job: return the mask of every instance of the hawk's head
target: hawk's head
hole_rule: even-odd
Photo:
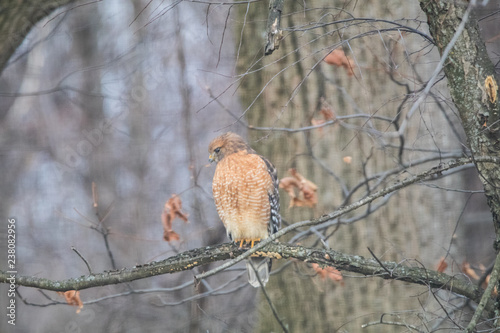
[[[247,153],[256,153],[243,139],[243,138],[236,134],[231,132],[228,132],[213,139],[209,145],[209,162],[219,162],[225,157],[234,153],[242,152]]]

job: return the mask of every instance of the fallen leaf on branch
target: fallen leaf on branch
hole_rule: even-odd
[[[318,264],[314,263],[313,262],[312,267],[316,273],[320,278],[324,280],[327,278],[333,281],[339,282],[340,281],[341,281],[343,285],[343,277],[340,271],[339,271],[333,267],[328,266],[324,268],[321,268]]]
[[[439,272],[443,273],[448,266],[448,264],[446,262],[444,257],[442,258],[441,258],[437,266],[436,270]]]
[[[68,290],[70,291],[63,292],[59,292],[57,293],[63,296],[64,296],[66,301],[68,305],[71,305],[78,306],[78,308],[75,313],[80,313],[80,312],[83,307],[83,303],[80,298],[80,291],[72,290]]]
[[[338,48],[329,53],[324,59],[324,60],[327,64],[339,67],[343,67],[347,70],[347,74],[350,76],[354,76],[355,63],[352,59],[351,57],[345,55],[344,51],[342,49]]]
[[[290,169],[289,172],[293,177],[286,177],[280,180],[279,187],[286,191],[290,198],[290,203],[289,208],[296,206],[297,207],[313,207],[317,204],[318,200],[317,193],[317,186],[312,182],[308,180],[299,173],[294,169]]]
[[[163,239],[168,242],[181,239],[180,237],[172,228],[173,220],[177,217],[181,219],[186,223],[188,222],[188,215],[182,212],[182,202],[180,198],[174,193],[169,200],[165,203],[163,211],[161,217],[164,233]]]

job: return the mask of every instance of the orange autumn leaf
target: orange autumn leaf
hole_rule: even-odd
[[[446,262],[444,257],[442,258],[441,258],[437,266],[437,271],[443,273],[448,266],[448,264]]]
[[[286,177],[280,180],[279,187],[286,191],[290,198],[290,203],[289,208],[296,206],[297,207],[313,207],[317,204],[318,200],[317,195],[317,186],[312,182],[308,180],[299,173],[294,169],[290,169],[289,172],[293,177]]]
[[[323,106],[320,111],[319,113],[323,116],[325,120],[334,120],[336,117],[334,112],[331,107],[327,106]]]
[[[324,280],[327,278],[333,281],[343,281],[343,277],[340,271],[330,266],[323,268],[318,265],[319,264],[313,263],[312,266],[313,269],[320,278]]]
[[[465,274],[470,278],[477,281],[481,279],[481,277],[477,274],[475,270],[471,268],[469,263],[465,261],[461,264],[461,269],[464,274]],[[486,289],[488,285],[490,280],[491,274],[490,274],[488,275],[487,275],[484,281],[481,286],[482,288]],[[493,295],[497,295],[498,293],[496,286],[495,286],[492,292]],[[479,270],[483,271],[484,273],[484,267],[481,265],[479,265]]]
[[[163,211],[161,217],[164,233],[163,239],[168,242],[181,239],[180,237],[172,228],[173,220],[177,217],[181,219],[186,223],[188,222],[187,214],[182,212],[182,202],[180,198],[174,193],[169,200],[165,203]]]
[[[347,74],[350,76],[354,76],[354,72],[355,64],[351,57],[345,55],[344,51],[342,49],[338,48],[329,53],[324,59],[324,60],[327,64],[339,67],[343,67],[347,70]]]
[[[469,263],[465,261],[464,261],[461,266],[461,268],[462,272],[472,279],[477,280],[481,279],[480,278],[475,271],[471,268]]]
[[[352,157],[350,156],[347,156],[343,157],[343,162],[347,164],[351,164],[352,162]]]
[[[78,306],[78,308],[75,313],[80,313],[80,312],[83,307],[83,303],[80,298],[80,292],[75,290],[68,290],[70,291],[63,292],[59,292],[57,293],[65,297],[66,302],[70,305]]]
[[[314,126],[318,126],[323,124],[327,122],[328,121],[335,120],[336,117],[334,112],[330,106],[326,105],[325,101],[323,104],[324,104],[319,112],[323,119],[312,118],[310,123]],[[318,130],[322,133],[322,128],[321,126]]]
[[[296,196],[295,191],[295,189],[300,187],[300,183],[299,182],[296,178],[292,177],[285,177],[280,180],[279,187],[285,190],[289,196],[292,201]]]
[[[313,118],[312,120],[311,118],[311,123],[313,126],[317,126],[321,125],[325,123],[325,120],[323,119],[317,119]],[[321,129],[322,128],[318,129],[321,130]]]

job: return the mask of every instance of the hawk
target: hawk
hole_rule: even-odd
[[[272,163],[264,157],[259,155],[237,134],[229,132],[213,139],[209,145],[209,161],[217,163],[213,181],[213,196],[218,214],[224,225],[229,239],[242,247],[244,243],[253,247],[255,242],[262,240],[277,232],[281,225],[278,187],[279,183],[276,170]],[[247,264],[249,283],[255,287],[261,286],[255,274],[256,271],[264,285],[268,282],[271,263],[270,258],[250,258]]]

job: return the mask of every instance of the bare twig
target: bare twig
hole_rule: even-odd
[[[380,265],[389,275],[392,275],[391,271],[389,271],[377,257],[369,247],[367,247],[368,250],[372,256]]]
[[[70,248],[83,260],[87,267],[89,271],[90,276],[91,275],[93,274],[90,264],[88,262],[77,249],[73,246]]]
[[[255,273],[255,275],[260,285],[262,291],[272,311],[275,318],[278,322],[282,328],[284,332],[288,333],[289,332],[288,327],[284,324],[279,315],[267,292],[257,271],[252,261],[250,261],[252,260],[248,261]]]
[[[371,322],[361,325],[362,328],[366,328],[370,326],[379,325],[387,325],[398,326],[402,326],[415,331],[423,333],[424,331],[421,330],[416,327],[416,326],[401,322],[389,321],[385,321],[381,319],[380,321],[375,321]]]

